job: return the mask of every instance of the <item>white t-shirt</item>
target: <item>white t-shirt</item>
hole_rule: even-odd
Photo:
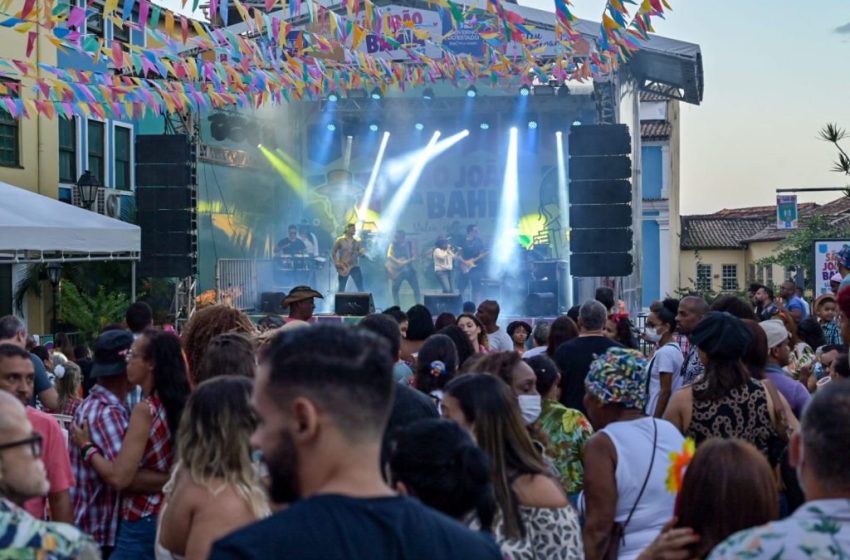
[[[651,366],[649,384],[649,397],[644,411],[649,415],[654,414],[659,398],[661,389],[660,376],[661,372],[672,374],[671,395],[677,391],[682,385],[681,369],[684,361],[684,357],[678,344],[671,342],[657,349],[653,357],[647,367]]]
[[[532,348],[528,350],[523,354],[523,358],[529,358],[546,353],[548,347],[544,345],[545,346],[537,346]]]
[[[451,271],[453,268],[453,255],[449,250],[445,250],[438,248],[433,249],[434,269],[436,272],[445,271]]]
[[[514,343],[510,336],[503,330],[499,329],[493,333],[487,333],[489,349],[492,351],[514,351]]]

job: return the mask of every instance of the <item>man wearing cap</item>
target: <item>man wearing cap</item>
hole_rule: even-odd
[[[804,385],[794,380],[782,369],[790,363],[791,350],[789,334],[783,322],[779,320],[768,320],[758,323],[766,334],[768,346],[768,358],[765,373],[767,377],[776,387],[788,402],[795,416],[800,417],[804,407],[809,398],[809,394]]]
[[[35,432],[41,436],[43,452],[42,456],[46,471],[49,488],[46,501],[42,494],[26,501],[23,505],[24,509],[37,519],[44,519],[48,503],[50,507],[50,516],[53,521],[72,522],[72,514],[69,490],[74,484],[65,438],[57,422],[53,417],[30,406],[33,396],[35,372],[28,352],[22,347],[11,344],[0,344],[0,390],[9,393],[18,399],[26,408],[26,415]],[[2,469],[0,469],[0,480],[2,480]]]
[[[312,319],[315,308],[314,298],[323,298],[321,293],[307,286],[296,286],[291,290],[282,303],[283,308],[289,308],[289,315],[285,320],[287,323],[293,321],[301,321],[308,322]]]
[[[125,404],[130,385],[127,375],[126,359],[134,340],[132,332],[125,330],[112,330],[102,333],[97,339],[94,346],[95,355],[91,375],[97,382],[75,412],[74,425],[81,426],[88,421],[92,441],[106,460],[114,461],[120,451],[129,422],[129,411]],[[81,455],[78,446],[71,446],[71,459],[77,484],[72,494],[75,526],[93,537],[107,557],[115,543],[120,515],[120,493],[100,478],[94,469]],[[168,476],[162,474],[144,470],[137,474],[127,491],[144,493],[160,491]]]
[[[831,276],[830,281],[830,288],[833,294],[837,294],[840,287],[841,282],[843,278],[840,273],[837,272]]]

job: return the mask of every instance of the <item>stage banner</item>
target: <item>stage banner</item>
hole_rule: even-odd
[[[844,246],[850,246],[850,239],[846,240],[818,240],[814,241],[814,293],[816,297],[822,294],[831,292],[830,279],[834,274],[838,272],[837,258],[837,254]]]

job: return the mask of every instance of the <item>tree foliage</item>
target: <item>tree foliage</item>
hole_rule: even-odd
[[[813,287],[811,283],[814,276],[812,268],[814,257],[813,253],[814,241],[819,240],[846,237],[848,233],[845,228],[831,223],[836,219],[831,216],[814,215],[806,218],[799,228],[794,230],[784,239],[780,241],[774,255],[760,259],[754,263],[760,266],[779,265],[790,271],[803,269],[807,287]]]
[[[64,279],[60,284],[60,319],[66,324],[81,332],[87,340],[93,340],[104,327],[111,323],[121,322],[130,303],[130,299],[126,294],[119,292],[109,292],[101,285],[94,294],[90,295],[81,292],[73,282]]]
[[[846,176],[850,176],[850,157],[841,145],[841,141],[847,139],[848,135],[846,129],[840,127],[834,123],[829,123],[818,132],[821,139],[834,145],[838,153],[838,159],[833,162],[832,171],[842,174]],[[850,187],[846,187],[844,192],[845,196],[850,196]]]

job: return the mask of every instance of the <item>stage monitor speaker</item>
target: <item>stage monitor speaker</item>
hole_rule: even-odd
[[[532,317],[549,317],[558,315],[558,308],[556,294],[552,292],[536,293],[529,293],[525,300],[525,315]]]
[[[346,293],[336,293],[335,298],[334,307],[336,315],[345,316],[365,316],[375,311],[373,298],[371,293],[365,292],[348,292]]]
[[[282,303],[287,294],[284,292],[263,292],[261,295],[260,310],[264,313],[282,314],[283,310]]]
[[[462,309],[462,299],[460,293],[450,293],[446,294],[426,294],[424,297],[424,305],[430,311],[433,316],[446,312],[456,315],[460,314]]]

